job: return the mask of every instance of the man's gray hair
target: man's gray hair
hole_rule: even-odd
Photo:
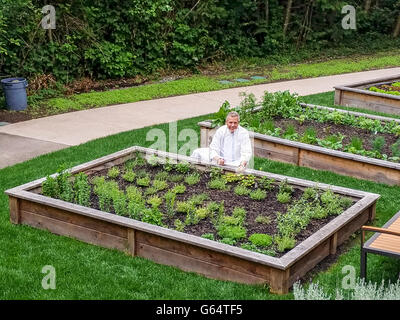
[[[230,117],[238,117],[238,121],[240,121],[240,116],[238,112],[234,111],[230,111],[227,115],[226,120]]]

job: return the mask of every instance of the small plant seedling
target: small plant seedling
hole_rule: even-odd
[[[159,191],[166,189],[168,186],[167,182],[164,180],[154,180],[152,185],[154,189],[155,188],[158,192]]]
[[[273,240],[271,236],[266,234],[257,233],[253,233],[249,238],[249,241],[253,244],[257,246],[263,247],[267,247],[271,245]]]
[[[185,183],[187,183],[189,185],[194,185],[198,183],[199,183],[200,179],[200,175],[198,173],[194,173],[189,175],[184,178]]]
[[[245,238],[246,236],[246,230],[244,227],[240,226],[235,226],[225,225],[223,224],[218,227],[218,235],[222,238],[227,238],[235,240],[239,240]]]
[[[137,178],[136,181],[136,183],[138,186],[147,187],[150,185],[150,180],[149,176],[146,176],[142,178]]]
[[[181,184],[177,184],[179,185],[175,185],[173,189],[172,188],[172,192],[176,193],[177,194],[183,194],[186,190],[186,189],[185,185]]]
[[[270,217],[266,216],[259,215],[255,218],[255,222],[258,223],[262,224],[266,224],[266,225],[271,223],[272,221]]]
[[[250,194],[251,190],[244,186],[240,185],[239,185],[234,188],[234,193],[237,195],[241,196],[245,196]]]
[[[179,219],[175,219],[174,222],[175,230],[181,232],[183,232],[185,227],[185,223],[183,222]]]
[[[265,199],[267,194],[265,190],[257,189],[249,193],[251,199],[258,201],[264,200]]]
[[[288,203],[291,199],[291,195],[289,193],[283,192],[282,193],[278,193],[277,195],[277,199],[279,202],[285,204],[283,203]]]
[[[212,189],[225,190],[227,189],[226,181],[224,179],[220,178],[216,179],[214,179],[210,180],[208,184],[207,183],[208,188]]]
[[[161,171],[155,175],[154,178],[156,180],[160,180],[164,181],[167,180],[168,176],[169,176],[168,172],[162,171]]]
[[[295,245],[296,241],[295,239],[287,236],[275,236],[274,238],[274,242],[277,246],[277,250],[280,252],[283,252],[288,249],[292,249]]]
[[[386,144],[385,138],[381,136],[379,136],[375,138],[372,143],[373,147],[373,150],[378,152],[381,153],[382,153],[384,145]]]
[[[214,234],[210,233],[206,233],[201,236],[201,237],[209,240],[215,240]]]
[[[169,175],[167,179],[168,180],[171,182],[175,182],[174,183],[183,181],[184,177],[182,174],[176,174],[172,175]]]
[[[131,183],[135,181],[136,175],[132,170],[128,171],[121,177],[126,181],[129,182],[131,182]]]
[[[120,173],[120,171],[117,167],[113,167],[108,170],[107,175],[108,177],[113,179],[118,177]]]

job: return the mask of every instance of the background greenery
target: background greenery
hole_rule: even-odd
[[[397,27],[400,22],[400,3],[396,0],[351,0],[347,1],[331,0],[133,0],[126,1],[108,0],[101,1],[55,0],[50,3],[56,8],[56,30],[44,30],[41,26],[41,20],[45,15],[40,11],[47,1],[24,0],[0,0],[0,75],[29,77],[39,74],[51,74],[59,81],[65,82],[85,76],[98,79],[107,78],[131,77],[153,73],[161,69],[176,68],[194,69],[202,64],[218,60],[248,57],[263,57],[272,63],[295,62],[313,58],[327,58],[352,52],[371,52],[378,49],[398,47],[400,42]],[[340,11],[346,3],[356,7],[357,30],[343,30],[341,23],[344,16]]]

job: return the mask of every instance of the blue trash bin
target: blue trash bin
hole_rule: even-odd
[[[8,110],[12,110],[19,111],[25,110],[27,107],[27,97],[26,88],[28,85],[27,80],[23,78],[9,78],[1,80],[1,84],[5,94],[6,105]]]

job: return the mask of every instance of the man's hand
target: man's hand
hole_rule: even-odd
[[[246,167],[246,164],[248,164],[244,161],[243,161],[236,170],[236,172],[240,173],[244,171]]]
[[[217,164],[222,166],[223,164],[224,166],[224,159],[223,158],[219,158],[217,161]]]

